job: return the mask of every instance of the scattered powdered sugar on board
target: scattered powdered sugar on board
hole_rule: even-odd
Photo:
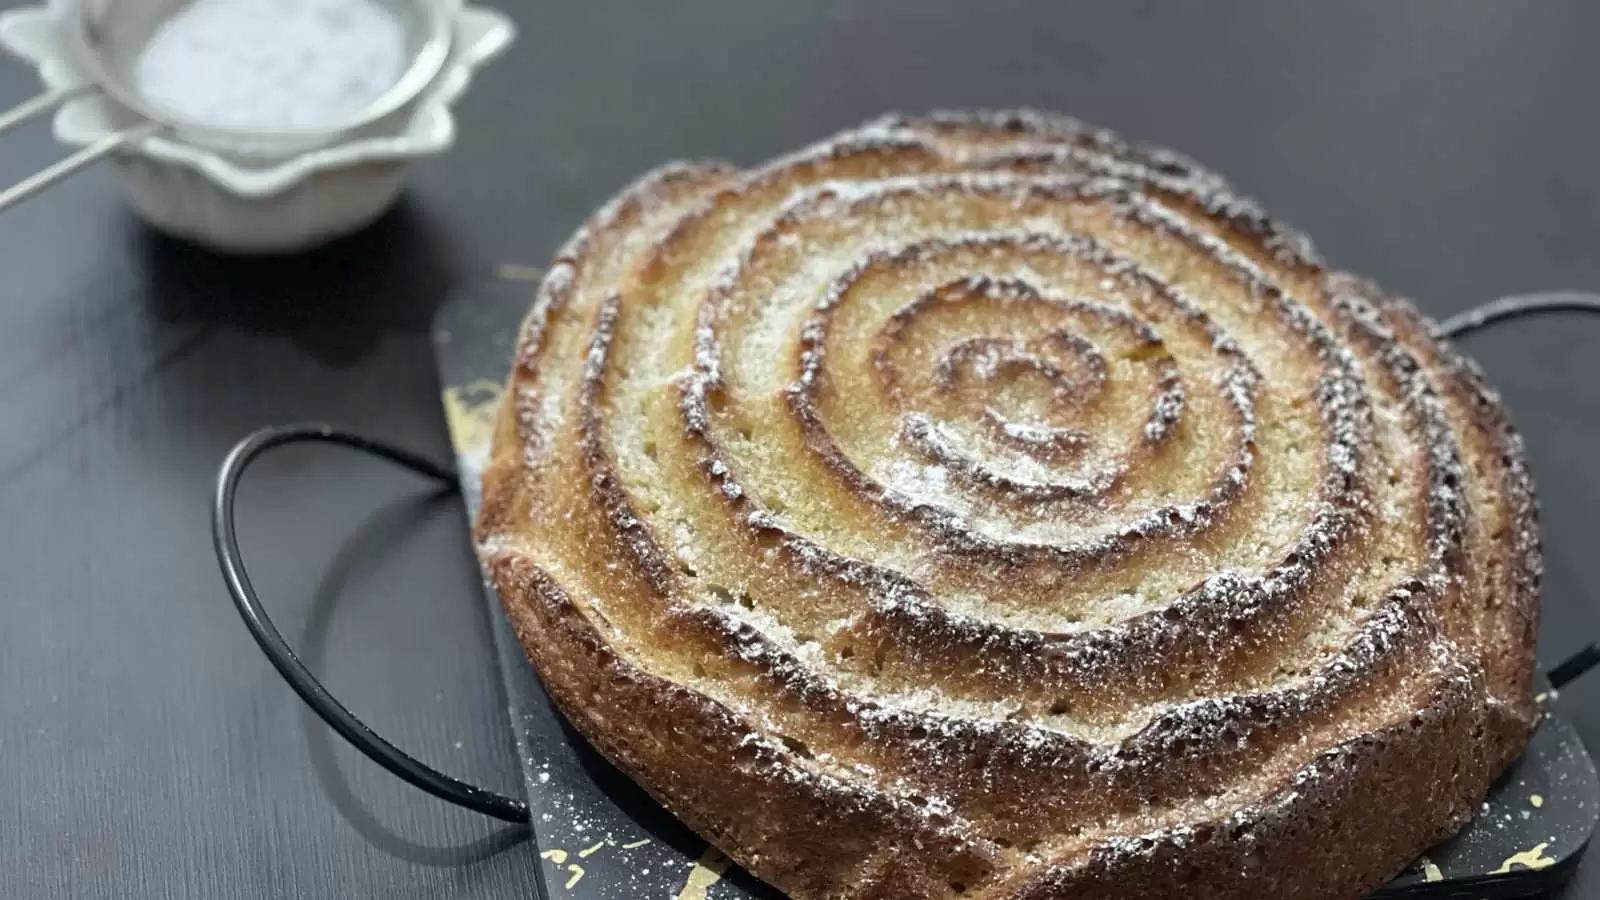
[[[311,129],[336,126],[357,116],[399,79],[405,62],[407,42],[402,24],[393,12],[374,0],[198,0],[162,24],[136,62],[135,82],[141,96],[174,116],[197,125],[250,131]]]

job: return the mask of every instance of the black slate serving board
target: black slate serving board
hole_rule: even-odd
[[[660,807],[647,794],[598,755],[552,707],[486,581],[484,595],[492,607],[495,643],[531,812],[532,833],[543,858],[540,888],[546,900],[632,900],[649,897],[676,900],[727,900],[782,897],[729,862]],[[1374,896],[1384,898],[1513,898],[1538,896],[1571,876],[1600,814],[1600,780],[1576,732],[1558,714],[1555,692],[1541,685],[1539,698],[1547,713],[1524,757],[1496,784],[1477,815],[1455,838],[1431,850]],[[469,513],[477,514],[479,481],[493,415],[521,322],[531,303],[541,272],[532,266],[510,265],[455,298],[438,313],[433,333],[446,413]]]

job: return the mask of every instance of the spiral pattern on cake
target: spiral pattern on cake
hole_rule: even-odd
[[[478,534],[482,554],[528,654],[557,704],[589,740],[679,817],[756,874],[798,897],[1358,897],[1460,825],[1527,739],[1540,562],[1533,496],[1520,441],[1483,378],[1407,303],[1321,263],[1308,243],[1189,160],[1053,116],[1019,112],[886,118],[748,172],[717,163],[669,165],[622,192],[569,241],[540,287],[520,342],[495,437]]]

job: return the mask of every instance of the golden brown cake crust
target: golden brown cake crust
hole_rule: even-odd
[[[1528,737],[1540,567],[1535,502],[1520,440],[1484,379],[1406,302],[1319,262],[1310,244],[1188,160],[1047,114],[1000,112],[886,118],[746,173],[721,164],[677,164],[645,177],[596,214],[559,253],[526,323],[495,434],[477,532],[481,554],[522,643],[557,706],[596,747],[690,826],[757,875],[798,898],[1359,897],[1459,827]]]

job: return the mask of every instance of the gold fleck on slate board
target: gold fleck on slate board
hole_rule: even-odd
[[[486,582],[486,596],[493,607],[494,637],[531,813],[533,836],[542,853],[541,891],[548,900],[633,900],[646,897],[704,900],[781,897],[777,892],[750,877],[682,825],[594,751],[551,706]],[[1537,698],[1548,713],[1523,757],[1494,787],[1476,817],[1453,839],[1433,849],[1374,895],[1379,898],[1518,898],[1546,892],[1571,874],[1600,813],[1600,788],[1593,765],[1572,727],[1551,712],[1556,693],[1543,688]],[[543,271],[535,266],[506,262],[490,277],[445,305],[434,323],[434,343],[443,389],[442,402],[459,465],[469,514],[475,515],[480,501],[480,479],[502,385],[524,319]]]

